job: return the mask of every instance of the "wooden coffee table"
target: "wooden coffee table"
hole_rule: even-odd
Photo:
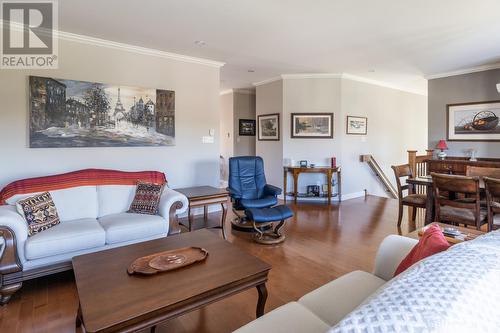
[[[161,323],[248,289],[255,287],[259,293],[256,311],[257,318],[263,315],[267,294],[266,283],[271,266],[219,237],[211,231],[201,230],[192,232],[75,257],[72,259],[79,300],[79,308],[76,321],[77,327],[81,325],[84,332],[130,332],[153,327]],[[209,254],[206,260],[181,269],[149,276],[128,275],[126,271],[128,266],[134,259],[150,254],[187,246],[195,246],[205,248]]]

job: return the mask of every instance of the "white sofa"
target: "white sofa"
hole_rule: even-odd
[[[23,217],[16,209],[15,203],[19,200],[35,193],[16,195],[6,200],[7,205],[0,206],[0,299],[2,304],[7,302],[12,294],[21,287],[21,281],[71,268],[71,257],[83,254],[163,237],[179,231],[175,216],[186,211],[188,204],[187,198],[182,194],[166,187],[161,197],[159,215],[147,215],[126,213],[135,195],[136,185],[98,185],[96,186],[82,186],[65,189],[49,191],[56,206],[61,223],[47,230],[29,237],[27,224]]]
[[[302,297],[296,302],[291,302],[275,309],[235,331],[239,333],[322,333],[326,332],[343,318],[366,300],[371,295],[393,277],[395,271],[400,262],[409,252],[418,241],[414,239],[395,235],[390,235],[384,239],[379,248],[376,258],[374,272],[354,271],[328,283]]]

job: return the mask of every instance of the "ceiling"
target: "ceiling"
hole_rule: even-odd
[[[225,62],[221,72],[221,89],[252,87],[253,83],[283,74],[302,73],[347,73],[379,81],[408,90],[426,92],[426,76],[500,62],[500,0],[376,0],[134,0],[59,0],[59,30],[155,49]],[[195,45],[200,40],[205,42],[204,46]]]

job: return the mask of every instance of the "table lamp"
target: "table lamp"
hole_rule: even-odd
[[[441,150],[440,154],[439,152],[438,154],[438,158],[441,159],[445,159],[447,155],[446,154],[444,151],[445,150],[449,149],[448,148],[445,140],[440,140],[437,145],[436,148]]]

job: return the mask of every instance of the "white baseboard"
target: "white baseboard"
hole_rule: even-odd
[[[355,192],[346,194],[342,194],[342,201],[353,199],[355,198],[362,197],[365,195],[365,191],[358,191],[360,192]],[[327,201],[327,198],[309,197],[300,197],[299,196],[298,201],[311,202],[317,201],[318,202]],[[295,198],[291,196],[287,196],[287,201],[290,200],[290,201],[294,199]],[[284,199],[284,195],[282,194],[277,197],[282,200]],[[332,201],[337,201],[338,203],[338,197],[334,197],[333,196]]]

